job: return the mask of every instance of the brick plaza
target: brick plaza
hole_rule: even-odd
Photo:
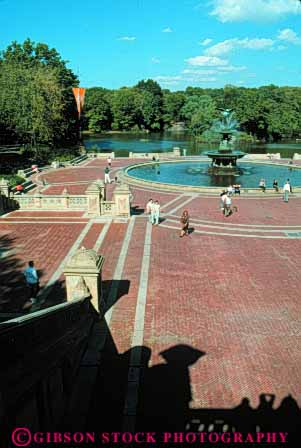
[[[301,196],[293,195],[287,204],[283,202],[281,194],[266,197],[235,197],[233,201],[239,211],[226,219],[219,210],[219,198],[178,191],[168,192],[139,187],[130,187],[133,194],[132,205],[137,212],[128,220],[89,218],[81,212],[14,211],[0,218],[1,254],[4,268],[0,275],[4,300],[0,303],[3,312],[18,312],[26,299],[27,292],[22,281],[22,273],[28,260],[33,259],[40,273],[44,307],[61,302],[65,296],[63,266],[70,253],[83,246],[95,250],[105,257],[103,276],[105,302],[110,297],[114,283],[118,282],[118,292],[105,317],[118,353],[125,354],[138,344],[149,349],[148,367],[153,367],[165,362],[160,353],[183,343],[203,353],[189,368],[191,395],[189,408],[233,408],[239,405],[243,398],[248,398],[251,407],[257,408],[261,393],[275,394],[274,408],[279,406],[284,398],[290,394],[301,406],[301,311],[300,294],[301,272]],[[80,167],[63,169],[39,175],[46,178],[48,183],[42,194],[60,194],[66,187],[70,193],[82,193],[92,181],[103,177],[104,161],[92,160]],[[143,211],[149,198],[158,199],[161,205],[162,221],[158,227],[152,227]],[[190,212],[192,233],[187,237],[179,239],[180,215],[185,208]],[[113,164],[114,171],[129,164],[127,159],[114,159]],[[113,183],[109,187],[108,196],[114,188]],[[126,400],[126,396],[119,396],[120,401]]]

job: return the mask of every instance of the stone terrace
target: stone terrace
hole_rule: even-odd
[[[133,346],[142,345],[150,349],[149,367],[164,363],[161,352],[179,344],[186,344],[205,353],[190,368],[191,408],[232,408],[239,405],[244,396],[249,398],[252,407],[258,406],[260,393],[276,394],[275,407],[290,393],[301,406],[301,308],[299,286],[301,282],[301,197],[294,195],[288,203],[283,203],[280,194],[267,198],[233,198],[239,211],[226,219],[219,209],[219,199],[193,194],[171,193],[136,187],[132,189],[134,214],[128,222],[106,219],[87,219],[80,213],[38,212],[15,212],[0,218],[1,261],[4,267],[1,273],[2,311],[18,311],[26,297],[21,273],[27,261],[33,258],[40,272],[44,306],[54,303],[64,296],[63,264],[67,257],[80,247],[93,248],[105,257],[103,276],[105,300],[112,303],[106,319],[119,354],[126,354]],[[58,192],[66,186],[69,190],[85,188],[93,180],[103,177],[104,160],[93,160],[80,167],[63,169],[39,175],[49,182],[46,192]],[[161,201],[162,221],[158,227],[152,227],[143,211],[150,196]],[[191,234],[186,238],[179,239],[179,217],[186,207],[191,215]],[[129,164],[128,160],[118,159],[112,161],[114,170]],[[110,378],[104,376],[102,387],[110,383]],[[124,403],[127,385],[120,400]]]

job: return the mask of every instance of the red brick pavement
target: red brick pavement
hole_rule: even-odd
[[[1,247],[4,247],[6,251],[12,251],[2,260],[3,266],[1,273],[2,296],[4,297],[6,302],[5,309],[20,311],[20,307],[24,302],[28,294],[24,281],[22,273],[26,266],[28,260],[34,260],[40,276],[40,282],[42,287],[46,284],[70,249],[85,224],[39,224],[41,223],[29,224],[22,223],[16,224],[10,223],[4,224],[2,223],[0,228],[1,234]]]
[[[141,265],[143,254],[143,244],[145,236],[146,226],[146,220],[136,220],[133,231],[133,234],[129,246],[123,272],[123,284],[118,292],[123,296],[118,301],[114,309],[110,325],[110,329],[115,343],[119,352],[122,353],[130,348],[133,334],[137,300],[139,286]]]
[[[301,307],[298,295],[298,285],[301,280],[301,241],[275,240],[243,240],[224,237],[198,236],[192,235],[181,240],[176,232],[158,227],[153,230],[149,282],[145,322],[144,345],[152,349],[152,364],[162,362],[159,352],[182,342],[207,353],[190,369],[193,394],[193,407],[232,407],[238,405],[244,396],[250,398],[252,407],[257,405],[259,393],[276,393],[277,403],[290,393],[301,402],[301,354],[300,316]]]
[[[238,206],[238,212],[228,217],[224,217],[220,209],[219,197],[213,198],[204,198],[200,197],[193,200],[185,206],[188,210],[192,219],[194,218],[202,220],[207,220],[227,223],[250,224],[254,225],[258,224],[271,225],[297,225],[301,224],[300,216],[301,216],[301,199],[290,199],[288,203],[284,203],[280,194],[277,198],[266,199],[262,198],[255,199],[233,198],[232,204]],[[179,216],[181,209],[175,213]]]

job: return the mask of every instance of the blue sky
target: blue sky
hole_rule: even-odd
[[[270,84],[299,86],[301,82],[301,3],[297,0],[90,0],[85,2],[74,0],[52,0],[48,2],[37,0],[0,0],[1,27],[0,32],[0,50],[4,50],[13,40],[23,42],[27,37],[36,42],[43,42],[56,49],[79,77],[81,86],[86,87],[99,86],[111,88],[134,85],[138,80],[150,78],[157,80],[164,89],[183,90],[188,86],[213,87],[222,87],[227,84],[250,87]]]

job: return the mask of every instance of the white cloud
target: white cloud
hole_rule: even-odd
[[[241,48],[256,50],[270,49],[274,45],[274,41],[272,39],[264,38],[255,38],[251,39],[247,38],[242,39],[234,38],[233,39],[229,39],[216,44],[210,47],[205,50],[205,54],[211,56],[221,56]]]
[[[227,22],[252,21],[262,21],[264,22],[278,20],[290,14],[301,14],[301,3],[297,0],[218,0],[213,0],[214,8],[210,14],[216,17],[220,21],[224,23]]]
[[[282,41],[287,42],[294,44],[299,45],[301,44],[301,34],[299,37],[296,32],[289,28],[287,28],[282,30],[281,30],[278,35],[278,39]]]
[[[213,66],[225,66],[229,64],[229,61],[227,60],[216,57],[211,56],[207,56],[201,55],[202,56],[198,56],[191,58],[187,59],[186,61],[189,65],[196,66],[208,66],[206,67]]]
[[[201,70],[189,69],[185,69],[181,72],[184,74],[186,74],[191,75],[189,74],[196,75],[210,75],[218,73],[219,72],[215,69],[211,70]]]
[[[169,27],[165,28],[161,31],[164,33],[171,33],[174,31]]]
[[[200,45],[205,46],[209,45],[212,41],[212,39],[208,38],[205,39],[201,41],[200,40]]]
[[[155,64],[159,64],[160,63],[160,59],[156,58],[157,57],[152,57],[151,60],[151,62]]]
[[[132,36],[125,36],[121,37],[117,40],[126,41],[132,41],[136,40],[136,37]]]
[[[179,83],[182,79],[182,77],[180,76],[158,76],[154,78],[156,79],[155,80],[162,84],[167,85],[175,85],[179,84]]]
[[[238,72],[246,70],[248,68],[245,66],[236,66],[230,65],[228,66],[220,67],[217,69],[221,72]]]

